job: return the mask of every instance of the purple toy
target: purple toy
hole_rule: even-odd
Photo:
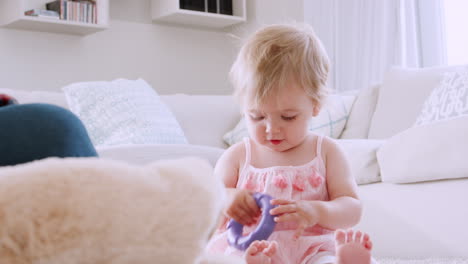
[[[271,205],[270,201],[272,200],[272,197],[266,194],[260,193],[256,193],[252,195],[257,204],[262,210],[262,216],[260,221],[257,227],[253,232],[246,236],[242,236],[243,230],[243,225],[234,220],[230,220],[230,221],[227,227],[228,229],[228,241],[230,245],[244,252],[250,245],[253,241],[258,240],[266,240],[271,234],[274,230],[276,224],[274,221],[274,217],[268,212],[276,206]]]

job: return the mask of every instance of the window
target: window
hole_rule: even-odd
[[[468,36],[466,28],[468,25],[468,17],[467,13],[468,7],[468,1],[464,0],[443,0],[444,4],[445,20],[446,42],[447,50],[447,63],[450,65],[464,64],[468,64]]]

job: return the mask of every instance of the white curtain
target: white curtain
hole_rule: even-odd
[[[304,21],[311,24],[326,48],[332,64],[332,69],[329,81],[329,86],[338,91],[344,91],[364,88],[376,83],[381,83],[385,73],[391,66],[396,65],[408,67],[425,67],[446,64],[446,57],[443,18],[442,0],[304,0]]]

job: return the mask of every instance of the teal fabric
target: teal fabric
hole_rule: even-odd
[[[0,166],[14,165],[24,163],[49,157],[96,157],[97,153],[92,143],[84,126],[78,117],[68,110],[55,105],[45,104],[19,104],[0,107]]]

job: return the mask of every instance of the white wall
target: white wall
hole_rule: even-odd
[[[231,28],[231,33],[241,37],[245,37],[260,27],[264,25],[279,23],[300,22],[304,21],[304,2],[309,0],[247,0],[247,11],[248,21],[239,26]]]
[[[303,19],[302,0],[248,0],[247,18],[249,22],[225,31],[217,31],[157,24],[151,24],[150,13],[150,0],[110,0],[110,12],[111,24],[109,29],[86,36],[78,36],[6,29],[0,28],[0,87],[7,88],[33,90],[58,90],[63,86],[72,82],[100,80],[111,80],[117,78],[144,78],[160,93],[223,94],[230,93],[231,89],[227,76],[239,42],[228,33],[233,33],[237,35],[248,34],[260,25],[264,24]]]

